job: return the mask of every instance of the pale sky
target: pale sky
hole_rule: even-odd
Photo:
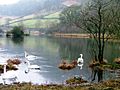
[[[19,0],[0,0],[0,5],[5,5],[17,3]]]

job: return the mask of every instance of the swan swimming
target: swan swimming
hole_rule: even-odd
[[[80,54],[80,56],[77,61],[77,66],[81,69],[82,69],[83,63],[84,62],[83,59],[83,54]]]
[[[27,59],[25,63],[27,64],[27,70],[25,70],[25,73],[27,73],[31,70],[35,71],[39,71],[40,70],[40,66],[36,65],[30,65],[30,63]]]
[[[25,58],[28,60],[33,60],[37,59],[37,56],[31,55],[29,55],[25,50]]]
[[[4,70],[3,74],[1,74],[3,82],[4,85],[8,83],[6,83],[7,81],[11,84],[17,82],[17,76],[15,71],[14,70],[8,71],[6,71],[6,64],[4,64]]]

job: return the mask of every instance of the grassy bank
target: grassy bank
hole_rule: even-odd
[[[108,80],[110,81],[105,81],[101,83],[86,85],[59,85],[55,84],[43,85],[33,85],[30,83],[15,84],[13,85],[0,85],[0,90],[120,90],[120,80]]]

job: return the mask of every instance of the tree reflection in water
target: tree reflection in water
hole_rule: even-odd
[[[24,37],[19,37],[21,38],[12,38],[12,41],[16,44],[22,44],[24,41]]]

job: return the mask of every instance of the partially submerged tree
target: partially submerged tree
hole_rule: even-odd
[[[103,62],[103,58],[104,52],[105,43],[108,39],[113,38],[114,38],[117,33],[118,35],[119,29],[119,13],[120,11],[118,9],[116,10],[113,9],[118,8],[116,4],[112,5],[112,1],[110,0],[91,0],[91,2],[90,2],[85,6],[84,7],[76,6],[69,7],[69,8],[64,10],[61,14],[61,21],[62,23],[66,23],[71,25],[75,25],[81,29],[82,30],[86,31],[86,32],[91,34],[91,36],[95,39],[94,46],[96,47],[94,51],[95,56],[95,60],[100,62],[101,63]],[[118,16],[115,15],[117,14]],[[112,13],[111,11],[112,9]]]
[[[95,40],[92,43],[93,47],[92,50],[93,48],[92,52],[94,52],[94,56],[95,60],[99,62],[100,63],[103,63],[104,51],[105,44],[108,39],[113,39],[119,36],[120,34],[120,9],[119,4],[117,4],[115,0],[90,0],[90,2],[85,6],[84,7],[76,6],[69,7],[69,8],[64,10],[61,14],[61,21],[62,23],[66,23],[71,25],[75,25],[81,29],[79,30],[83,30],[88,33],[92,35],[90,36]],[[103,76],[103,70],[97,68],[95,74],[98,73],[98,74],[101,73],[101,75],[98,75],[98,81],[101,81]],[[99,65],[101,64],[97,64]]]

